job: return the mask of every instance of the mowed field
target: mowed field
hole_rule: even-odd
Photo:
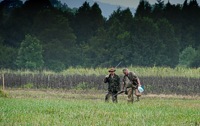
[[[0,97],[0,126],[58,126],[200,126],[200,100],[199,96],[193,97],[188,96],[158,95],[143,95],[140,101],[132,104],[127,104],[126,99],[126,95],[120,95],[118,98],[118,102],[119,103],[115,104],[111,102],[107,103],[104,102],[104,97],[106,92],[102,91],[98,91],[64,90],[18,90],[6,90],[7,95],[8,93],[8,98]]]

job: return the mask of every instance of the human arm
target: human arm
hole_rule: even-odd
[[[125,83],[123,82],[122,82],[122,89],[123,91],[125,87]]]
[[[141,87],[141,83],[139,78],[137,77],[138,88],[140,85]]]
[[[130,72],[130,76],[133,83],[138,84],[136,85],[141,86],[140,80],[136,75],[135,73]]]
[[[103,83],[107,83],[108,81],[109,75],[106,75],[103,81],[105,82]]]
[[[122,90],[124,90],[125,86],[125,80],[123,76],[122,80],[122,84],[121,87],[122,85]]]
[[[125,79],[123,77],[122,87],[122,91],[126,93],[124,94],[129,94],[127,92],[127,88],[125,87],[126,85]]]

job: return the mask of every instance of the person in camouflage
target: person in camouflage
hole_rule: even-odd
[[[120,89],[120,80],[119,76],[115,74],[115,71],[117,71],[113,68],[112,67],[109,71],[109,75],[107,75],[104,79],[104,83],[108,83],[108,92],[105,97],[105,101],[108,102],[111,95],[112,97],[112,101],[115,103],[119,102],[117,100],[117,95],[114,94],[117,94]]]
[[[128,96],[127,100],[128,100],[129,103],[133,103],[134,99],[133,95],[133,91],[134,91],[136,96],[137,96],[137,101],[139,101],[139,97],[141,96],[141,93],[139,93],[138,88],[138,86],[141,86],[139,78],[137,77],[135,73],[131,72],[128,72],[130,71],[126,68],[124,69],[123,70],[124,75],[123,79],[123,83],[122,88]]]

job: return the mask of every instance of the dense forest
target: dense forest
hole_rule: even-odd
[[[63,4],[57,0],[28,0],[24,2],[17,0],[3,0],[0,4],[0,69],[43,69],[59,71],[69,67],[108,67],[117,65],[120,61],[125,66],[161,66],[174,67],[178,66],[191,67],[200,67],[200,7],[196,0],[184,1],[184,3],[175,5],[168,2],[166,3],[162,0],[158,0],[153,6],[146,0],[141,0],[133,16],[129,8],[122,10],[120,7],[111,14],[108,19],[102,16],[100,7],[96,2],[92,5],[85,1],[80,8],[74,9],[69,8],[67,4]]]

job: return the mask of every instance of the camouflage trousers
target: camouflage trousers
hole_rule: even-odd
[[[114,94],[117,94],[117,91],[113,91],[113,92],[110,91],[106,94],[105,99],[105,103],[106,101],[107,103],[112,95],[112,102],[117,103],[118,102],[117,99],[117,95]]]
[[[133,91],[137,97],[137,98],[136,102],[137,101],[141,100],[139,99],[141,95],[141,93],[139,93],[138,89],[134,88],[127,88],[127,96],[128,94],[127,99],[128,103],[133,103],[134,100]]]

